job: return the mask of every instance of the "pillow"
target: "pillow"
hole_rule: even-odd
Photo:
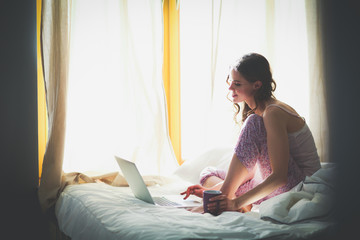
[[[199,177],[202,170],[207,167],[214,167],[220,169],[227,170],[231,160],[234,153],[234,149],[230,148],[223,148],[219,149],[211,149],[192,159],[186,161],[173,173],[184,180],[189,182],[193,184],[199,184]]]

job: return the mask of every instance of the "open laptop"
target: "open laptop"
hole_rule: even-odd
[[[168,206],[180,208],[188,208],[193,207],[200,206],[203,204],[199,201],[193,200],[184,200],[181,195],[155,197],[151,196],[151,195],[146,185],[135,164],[135,163],[129,161],[121,158],[117,156],[114,156],[117,162],[135,197],[145,202],[161,206]]]

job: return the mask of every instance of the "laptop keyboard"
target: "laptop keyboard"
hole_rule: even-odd
[[[153,201],[154,200],[156,204],[163,206],[179,206],[180,204],[169,200],[163,197],[153,197]]]

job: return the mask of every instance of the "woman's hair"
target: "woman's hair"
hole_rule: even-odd
[[[244,122],[246,118],[256,110],[259,106],[264,107],[264,103],[268,100],[275,97],[273,94],[276,88],[276,84],[272,77],[270,65],[266,58],[259,54],[255,53],[250,53],[237,60],[234,65],[231,66],[231,68],[238,72],[249,82],[253,83],[257,81],[261,81],[262,83],[261,87],[257,90],[254,96],[255,100],[256,107],[252,110],[244,101],[244,108],[242,114],[242,122]],[[237,116],[240,111],[240,107],[238,103],[234,103],[235,112],[234,119],[237,123]],[[229,74],[226,81],[229,82]]]

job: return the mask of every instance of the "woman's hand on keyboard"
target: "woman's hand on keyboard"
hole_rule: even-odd
[[[198,185],[193,185],[188,187],[187,190],[179,194],[183,195],[185,194],[184,200],[188,198],[190,195],[194,195],[198,197],[203,198],[203,192],[209,189],[202,187],[203,186],[196,184]]]

